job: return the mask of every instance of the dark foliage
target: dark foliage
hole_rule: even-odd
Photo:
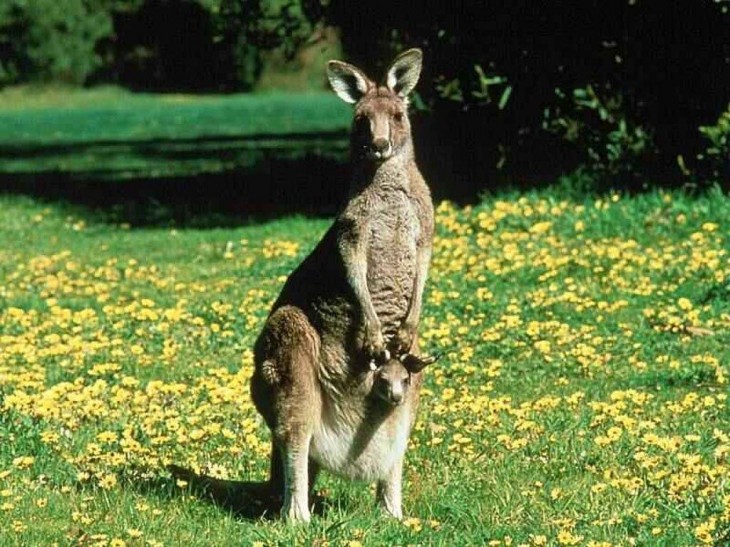
[[[77,84],[83,83],[90,74],[102,65],[102,60],[96,50],[97,43],[112,32],[111,18],[102,0],[65,0],[61,2],[54,0],[1,0],[0,5],[0,85],[31,81],[50,81]]]
[[[262,53],[279,48],[290,54],[311,34],[311,27],[301,11],[299,1],[271,0],[143,0],[135,9],[117,10],[114,16],[114,37],[105,44],[109,60],[105,70],[96,75],[96,79],[103,81],[113,80],[136,89],[160,91],[249,91],[254,87],[262,71]]]
[[[261,72],[262,53],[279,48],[290,55],[312,32],[312,27],[303,14],[299,0],[63,0],[0,0],[0,85],[41,81],[59,81],[78,84],[105,82],[115,82],[136,89],[162,91],[243,91],[252,89]]]
[[[347,59],[376,76],[397,51],[414,46],[424,48],[426,59],[413,122],[421,164],[440,194],[463,198],[501,183],[533,186],[580,167],[594,179],[613,187],[639,188],[647,184],[709,184],[729,177],[730,0],[585,0],[581,2],[477,1],[403,3],[381,0],[354,2],[337,0],[0,0],[0,85],[38,81],[60,81],[85,84],[111,82],[141,90],[206,92],[252,90],[261,74],[265,52],[276,50],[289,56],[326,26],[338,28]]]
[[[308,2],[309,16],[324,18],[342,29],[343,46],[352,61],[377,73],[382,67],[369,65],[374,59],[386,61],[398,49],[417,45],[426,51],[426,85],[419,86],[424,103],[433,110],[433,148],[450,150],[452,158],[438,157],[436,164],[448,166],[444,176],[483,180],[485,173],[509,172],[509,178],[548,179],[579,164],[586,164],[598,175],[615,183],[630,184],[649,178],[666,184],[703,176],[697,158],[707,146],[697,127],[715,122],[730,100],[730,19],[728,1],[698,0],[585,0],[581,2],[485,2],[481,1],[427,2],[414,9],[412,4],[377,0],[356,3],[340,1]]]

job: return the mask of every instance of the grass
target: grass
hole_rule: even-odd
[[[324,476],[317,488],[327,502],[310,526],[288,526],[277,521],[242,519],[198,498],[163,469],[170,462],[233,480],[260,480],[265,476],[269,434],[250,403],[251,346],[284,279],[326,229],[328,222],[294,217],[232,229],[128,228],[69,207],[7,196],[0,198],[0,394],[0,545],[175,545],[324,544],[657,545],[722,544],[730,540],[730,415],[726,390],[730,355],[730,199],[716,191],[694,198],[677,192],[569,200],[556,189],[536,193],[491,196],[475,207],[438,206],[438,230],[421,331],[425,352],[444,352],[443,359],[430,367],[406,463],[403,524],[385,519],[374,508],[372,488]]]
[[[49,173],[66,173],[84,177],[119,179],[145,177],[184,176],[223,172],[254,165],[264,157],[299,158],[313,153],[344,157],[347,144],[346,133],[351,117],[350,109],[331,93],[285,93],[221,95],[213,96],[137,94],[113,88],[93,90],[47,89],[24,89],[0,92],[0,174]]]

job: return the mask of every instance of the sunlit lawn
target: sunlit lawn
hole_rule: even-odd
[[[331,157],[346,158],[348,128],[351,120],[351,110],[333,94],[327,92],[212,95],[155,94],[133,93],[114,87],[86,90],[46,87],[32,88],[22,87],[0,90],[0,176],[13,183],[10,174],[71,173],[98,183],[101,177],[111,180],[195,175],[228,172],[242,167],[251,168],[264,159],[300,159],[312,153]]]
[[[0,201],[0,545],[227,545],[313,543],[320,545],[463,544],[520,545],[686,545],[730,542],[730,418],[727,380],[730,357],[730,200],[716,191],[700,197],[661,193],[632,197],[614,195],[577,202],[562,198],[558,191],[493,197],[472,208],[438,206],[438,231],[421,332],[425,351],[445,356],[428,370],[419,418],[405,465],[404,523],[389,521],[376,510],[371,487],[324,476],[317,488],[327,503],[309,527],[240,519],[196,497],[164,470],[170,462],[225,479],[256,480],[265,478],[269,434],[249,401],[248,380],[252,371],[251,346],[286,275],[323,234],[328,221],[294,218],[231,229],[131,228],[69,208],[9,196]]]

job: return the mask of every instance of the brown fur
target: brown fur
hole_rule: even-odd
[[[408,437],[415,418],[421,374],[411,374],[412,385],[399,407],[374,402],[370,396],[375,375],[368,366],[370,362],[385,363],[389,353],[400,354],[417,351],[416,334],[433,238],[433,210],[430,194],[414,160],[406,97],[419,78],[421,51],[411,49],[397,57],[388,72],[386,86],[377,86],[355,67],[338,61],[330,61],[327,72],[338,96],[355,104],[351,150],[353,170],[349,199],[319,244],[288,278],[255,345],[255,371],[251,382],[252,399],[272,432],[270,492],[284,494],[283,516],[292,520],[309,520],[308,492],[320,467],[350,478],[378,481],[378,500],[391,515],[401,517],[401,468]]]

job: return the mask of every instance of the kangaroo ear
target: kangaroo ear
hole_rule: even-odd
[[[331,86],[337,95],[344,101],[352,104],[357,103],[364,96],[373,84],[357,67],[341,61],[332,60],[327,63],[327,76]]]
[[[421,50],[417,48],[413,48],[406,51],[397,56],[390,66],[386,74],[386,84],[389,89],[401,97],[405,98],[415,87],[418,81],[421,72],[423,55]]]
[[[420,372],[427,366],[435,362],[439,359],[440,355],[424,357],[418,357],[411,354],[407,354],[402,358],[402,363],[409,372],[415,374]]]

